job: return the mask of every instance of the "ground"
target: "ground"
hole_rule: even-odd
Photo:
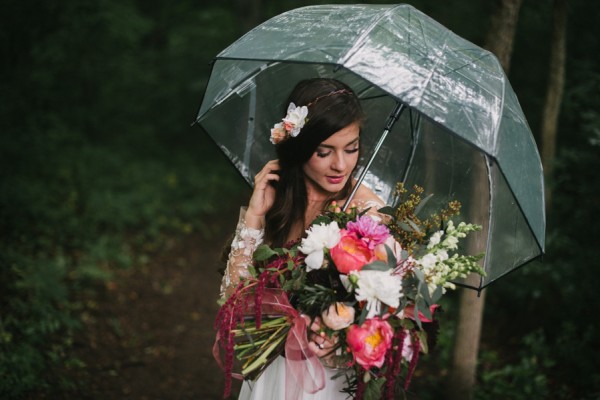
[[[216,313],[220,276],[218,272],[220,254],[227,237],[233,231],[237,218],[237,210],[229,209],[222,214],[226,217],[214,224],[209,238],[198,234],[170,240],[143,268],[133,268],[121,272],[102,289],[96,299],[88,304],[90,311],[84,314],[85,328],[76,338],[73,354],[85,364],[85,368],[74,368],[70,373],[82,387],[67,397],[86,399],[221,399],[223,391],[223,375],[212,355],[214,339],[213,321]]]

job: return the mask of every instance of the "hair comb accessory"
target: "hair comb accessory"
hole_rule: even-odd
[[[291,137],[296,137],[304,126],[307,120],[308,110],[307,106],[296,107],[295,103],[290,103],[287,110],[287,115],[282,120],[282,122],[275,124],[271,131],[271,135],[270,140],[272,144],[277,144]]]

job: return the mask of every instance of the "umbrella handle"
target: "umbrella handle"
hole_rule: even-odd
[[[371,155],[365,167],[359,176],[356,184],[353,188],[348,198],[343,207],[343,211],[345,211],[349,205],[360,185],[364,179],[372,163],[375,158],[388,134],[391,130],[395,123],[399,118],[405,108],[404,104],[398,101],[395,106],[395,107],[389,116],[384,129],[376,145],[373,150]]]

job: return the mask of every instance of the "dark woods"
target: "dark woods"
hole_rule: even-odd
[[[66,397],[82,383],[73,379],[73,371],[87,368],[72,350],[92,300],[108,298],[101,295],[118,271],[142,269],[170,240],[183,241],[192,236],[224,239],[234,225],[216,228],[211,222],[244,195],[246,188],[233,168],[199,129],[188,127],[195,117],[210,70],[210,60],[238,36],[269,17],[310,2],[261,0],[243,1],[71,1],[52,2],[11,0],[4,2],[0,19],[0,94],[0,238],[0,398]],[[589,312],[598,308],[595,242],[600,235],[595,207],[600,199],[599,165],[600,127],[600,69],[596,55],[600,52],[596,16],[600,14],[600,3],[574,0],[567,5],[566,76],[555,141],[556,149],[547,183],[552,191],[552,204],[548,211],[547,255],[542,262],[528,265],[488,289],[477,374],[476,399],[596,398],[600,392],[600,361],[595,355],[600,345],[600,324]],[[552,40],[553,0],[522,1],[509,77],[540,146],[544,102]],[[493,9],[489,1],[408,2],[475,43],[483,45]],[[452,298],[444,306],[445,312],[436,352],[425,359],[413,382],[416,399],[442,399],[441,384],[448,372],[457,302]],[[210,343],[197,343],[198,351],[208,351]],[[217,288],[218,274],[209,274]],[[213,322],[209,320],[202,324],[209,331]],[[102,398],[96,393],[87,393],[88,398]]]

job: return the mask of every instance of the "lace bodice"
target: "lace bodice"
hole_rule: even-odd
[[[228,259],[220,290],[220,297],[224,298],[228,297],[241,280],[250,276],[248,267],[252,262],[252,255],[259,245],[263,243],[264,233],[264,229],[256,229],[248,227],[245,222],[245,215],[246,209],[242,207],[240,211],[240,215]],[[371,199],[370,200],[354,199],[351,204],[361,210],[369,209],[367,214],[380,221],[383,216],[376,211],[384,206],[384,202]]]

